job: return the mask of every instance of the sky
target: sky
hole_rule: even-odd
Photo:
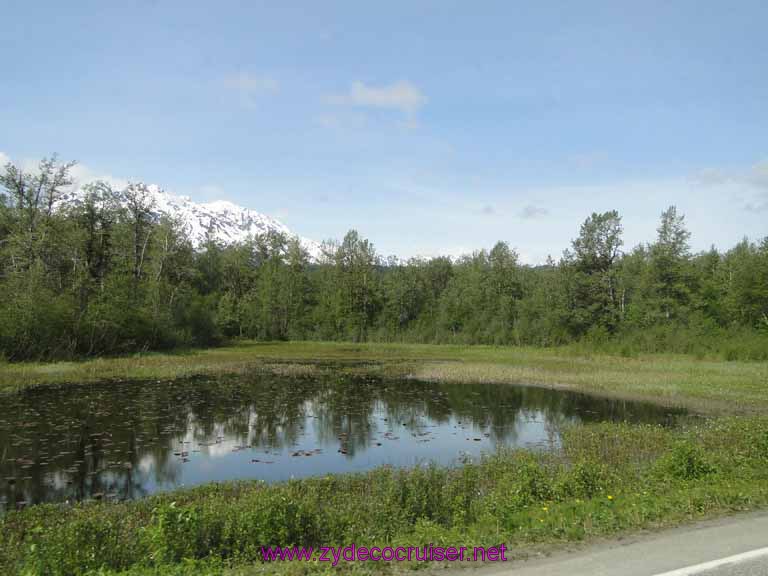
[[[694,249],[729,248],[746,236],[756,241],[768,233],[768,1],[750,1],[469,1],[305,2],[126,0],[120,2],[0,0],[0,155],[23,163],[52,154],[79,162],[79,174],[149,182],[199,201],[226,199],[277,218],[300,235],[318,240],[341,237],[355,227],[384,255],[456,255],[506,241],[530,264],[561,255],[589,213],[615,209],[623,216],[625,248],[653,240],[661,211],[673,203],[685,214]]]

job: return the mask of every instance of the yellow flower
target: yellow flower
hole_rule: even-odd
[[[549,511],[548,510],[548,508],[549,507],[546,506],[542,507],[542,510],[545,512]]]
[[[609,495],[607,496],[608,500],[613,500],[613,496],[611,495]]]

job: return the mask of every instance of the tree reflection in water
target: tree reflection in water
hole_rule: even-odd
[[[681,413],[645,403],[629,402],[532,387],[468,384],[443,384],[406,381],[383,381],[345,376],[297,379],[255,375],[242,377],[184,379],[165,382],[125,382],[61,388],[39,388],[4,397],[0,418],[0,510],[26,503],[94,498],[133,499],[158,490],[216,480],[258,477],[270,481],[291,477],[366,469],[382,464],[411,465],[426,459],[453,465],[461,454],[479,455],[501,446],[556,446],[563,424],[603,420],[666,423]]]

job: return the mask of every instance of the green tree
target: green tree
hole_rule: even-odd
[[[334,257],[335,279],[338,283],[344,336],[356,341],[365,341],[377,310],[377,278],[375,272],[377,257],[372,244],[366,239],[361,238],[357,231],[351,230],[345,236]]]
[[[690,233],[685,227],[684,216],[678,213],[675,206],[671,206],[661,214],[661,221],[657,231],[657,239],[650,249],[650,278],[652,295],[659,315],[665,320],[683,315],[690,301],[691,291],[691,278],[689,273],[690,253],[689,243]]]
[[[594,212],[581,226],[579,235],[572,243],[573,252],[566,251],[564,259],[570,290],[571,315],[570,322],[573,333],[581,336],[591,330],[611,332],[615,330],[621,317],[616,278],[617,269],[615,265],[620,253],[620,249],[623,244],[621,218],[615,210],[599,214]]]

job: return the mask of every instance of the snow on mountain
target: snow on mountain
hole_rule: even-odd
[[[210,228],[215,239],[225,245],[242,242],[248,238],[266,234],[271,231],[282,233],[289,237],[298,237],[302,245],[308,251],[311,260],[317,260],[321,254],[321,245],[313,240],[297,236],[283,224],[275,219],[251,209],[242,207],[226,200],[220,200],[204,203],[198,203],[185,196],[179,196],[166,192],[156,185],[147,186],[152,198],[155,212],[158,216],[163,215],[179,219],[186,230],[194,246],[199,247],[205,240],[207,232]],[[61,199],[65,202],[77,202],[81,196],[81,188]]]

